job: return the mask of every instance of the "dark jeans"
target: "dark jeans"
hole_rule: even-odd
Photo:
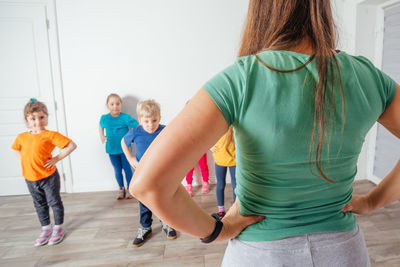
[[[57,170],[53,174],[46,178],[34,182],[26,180],[27,185],[30,193],[33,199],[34,206],[36,210],[39,220],[42,226],[50,225],[50,220],[49,207],[51,207],[53,211],[55,225],[59,225],[63,224],[64,220],[64,207],[61,199],[60,192],[60,177]]]
[[[227,168],[229,168],[229,170],[231,177],[231,182],[233,190],[233,201],[235,201],[236,196],[234,191],[236,187],[236,181],[235,174],[236,166],[228,167],[226,167],[215,164],[215,171],[217,180],[216,193],[218,206],[224,206],[224,192],[226,184],[226,178]]]
[[[116,155],[109,154],[110,159],[113,166],[117,182],[120,188],[125,186],[124,185],[122,170],[123,169],[125,173],[126,184],[127,184],[126,188],[128,188],[133,174],[132,169],[124,154],[123,153],[121,154],[114,154]]]
[[[140,202],[139,201],[140,211],[140,224],[141,224],[143,228],[147,228],[151,227],[152,223],[152,211],[145,206],[145,205]]]

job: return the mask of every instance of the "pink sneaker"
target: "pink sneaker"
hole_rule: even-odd
[[[118,200],[124,199],[125,197],[125,188],[120,188],[118,192],[117,199]]]
[[[56,227],[52,229],[54,230],[53,231],[51,237],[48,243],[48,245],[54,245],[60,243],[63,239],[65,234],[65,230],[61,227]]]
[[[130,194],[129,190],[126,190],[126,197],[124,198],[128,199],[132,199],[134,197]]]
[[[209,183],[207,182],[203,182],[202,189],[202,194],[204,194],[208,193],[209,189]]]
[[[187,186],[186,184],[186,189],[189,195],[192,196],[193,194],[192,190],[192,186],[193,185],[189,184]]]
[[[52,234],[52,228],[48,228],[50,229],[42,229],[40,234],[38,238],[35,241],[34,247],[35,246],[41,246],[47,244]]]

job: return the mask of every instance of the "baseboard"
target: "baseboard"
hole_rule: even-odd
[[[378,176],[373,175],[366,180],[368,180],[372,182],[376,185],[378,185],[382,180],[383,179],[376,177]]]

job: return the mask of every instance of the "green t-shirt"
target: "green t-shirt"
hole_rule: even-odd
[[[357,162],[366,134],[393,99],[396,88],[394,81],[375,67],[366,58],[352,56],[340,51],[336,56],[340,70],[345,100],[345,118],[343,114],[343,105],[338,83],[334,95],[336,108],[333,113],[334,123],[327,129],[322,160],[324,173],[337,183],[330,183],[322,178],[311,173],[309,157],[314,111],[314,88],[318,78],[315,60],[300,70],[292,73],[282,73],[270,70],[264,66],[253,56],[238,58],[235,63],[218,74],[203,86],[220,109],[228,123],[233,126],[236,146],[236,174],[237,184],[235,192],[238,197],[241,215],[257,214],[267,216],[262,222],[249,226],[238,236],[238,240],[251,241],[266,241],[277,240],[296,235],[317,232],[345,231],[354,229],[356,222],[353,213],[342,213],[341,209],[351,200],[353,188],[352,183],[357,171]],[[283,70],[295,69],[309,59],[308,55],[287,51],[266,51],[258,54],[262,61],[272,67]],[[314,160],[310,162],[313,173],[317,174]],[[315,153],[310,159],[315,159]]]

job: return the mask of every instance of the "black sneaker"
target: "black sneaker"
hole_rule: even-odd
[[[166,234],[167,238],[172,240],[177,238],[177,235],[175,230],[169,226],[165,224],[162,223],[162,229]]]
[[[138,232],[137,236],[134,240],[132,244],[133,247],[138,247],[142,246],[147,239],[152,235],[152,229],[150,228],[138,228]]]

